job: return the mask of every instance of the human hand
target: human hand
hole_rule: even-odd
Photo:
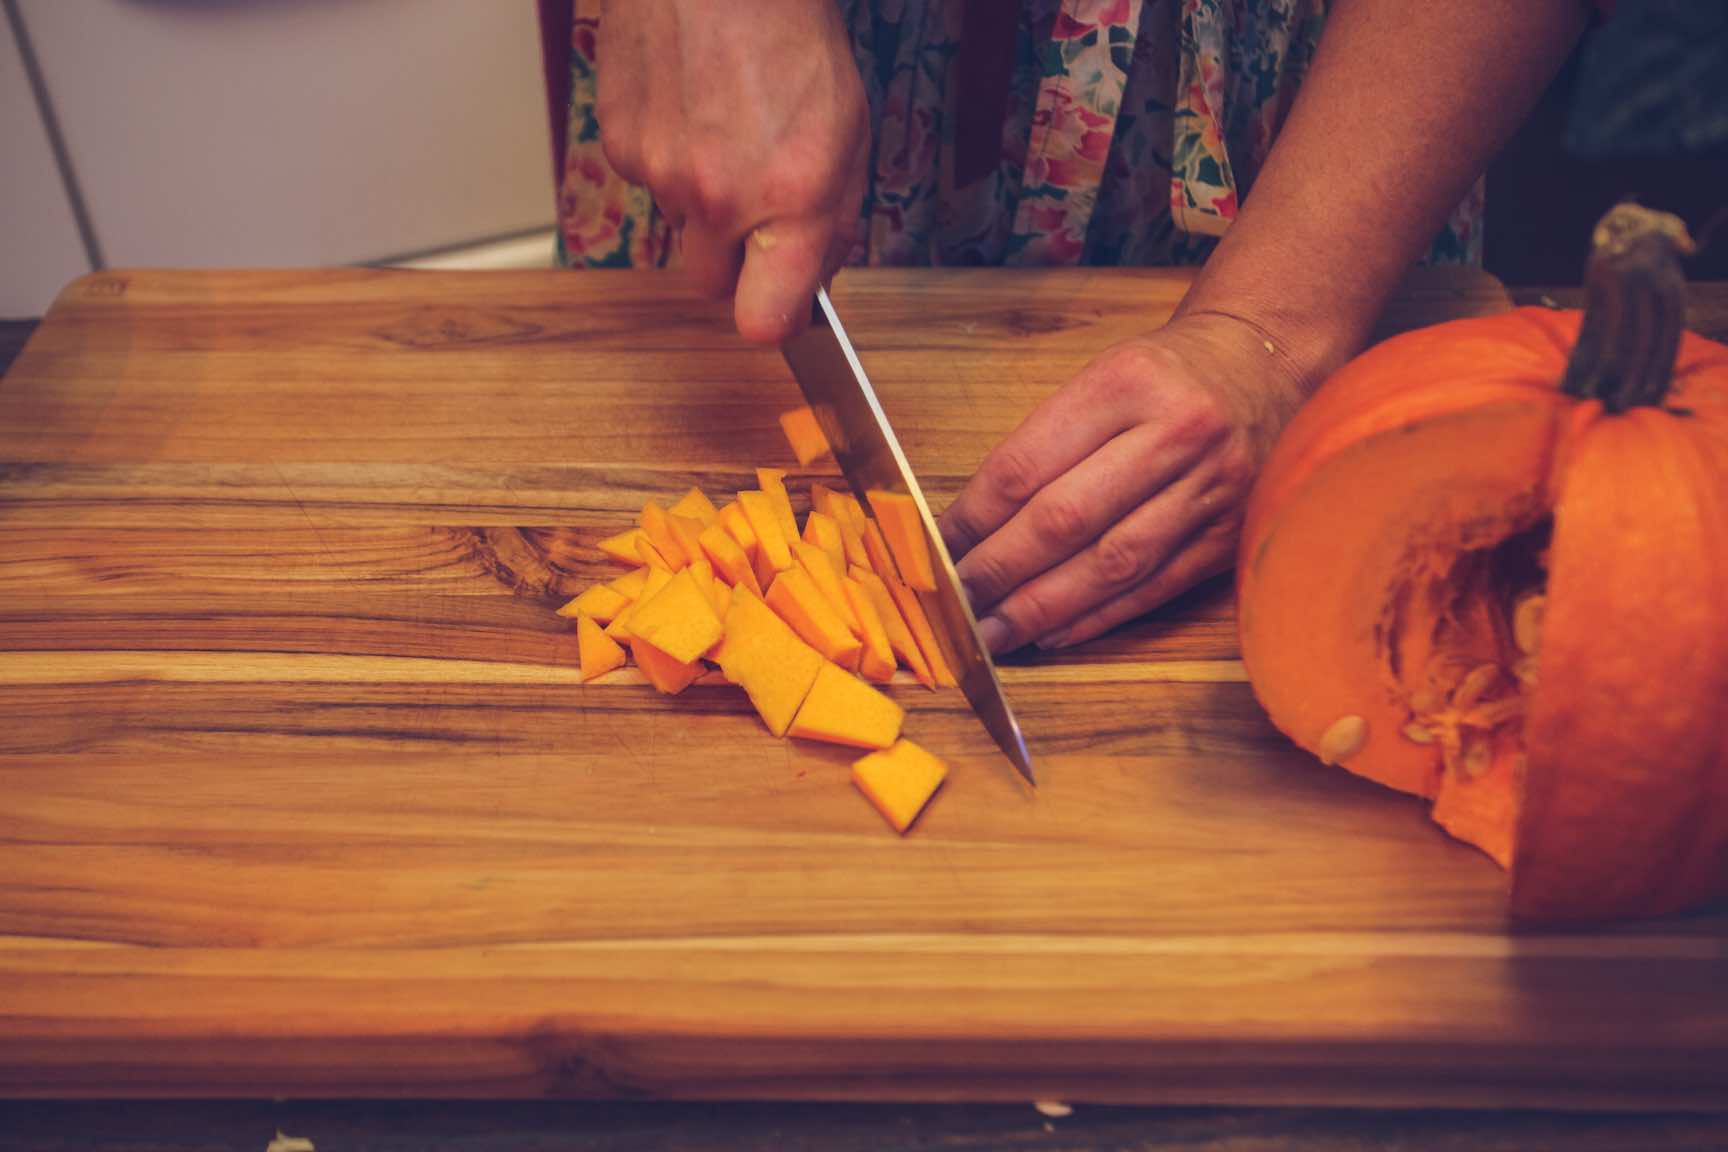
[[[1303,373],[1254,326],[1228,315],[1188,314],[1149,336],[1117,344],[1095,359],[994,449],[944,516],[940,526],[992,652],[1004,653],[1032,642],[1056,648],[1083,642],[1147,611],[1232,564],[1244,505],[1259,467],[1307,389]]]
[[[775,343],[804,325],[815,288],[843,263],[855,242],[868,157],[869,125],[865,94],[837,6],[830,0],[763,0],[734,7],[689,0],[610,0],[601,16],[596,110],[607,159],[622,178],[648,186],[660,207],[681,229],[682,267],[701,291],[717,299],[733,292],[736,325],[746,339]]]

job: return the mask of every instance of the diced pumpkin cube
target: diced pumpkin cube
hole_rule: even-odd
[[[604,583],[589,588],[557,610],[560,616],[571,617],[587,616],[602,625],[607,624],[631,604],[632,600]]]
[[[687,567],[670,579],[660,591],[633,606],[628,627],[633,639],[643,640],[678,663],[697,661],[719,640],[722,632],[721,619],[714,609],[710,593],[701,586],[702,578],[696,569]],[[711,571],[706,580],[711,583]]]
[[[803,540],[820,548],[826,553],[836,572],[843,575],[848,565],[839,528],[836,522],[829,516],[821,512],[812,510],[806,517]]]
[[[635,569],[628,573],[609,582],[608,586],[627,599],[633,601],[640,596],[647,582],[650,568],[643,566]]]
[[[866,514],[861,503],[855,495],[849,491],[836,492],[837,505],[847,513],[846,517],[862,534],[864,525],[869,518]]]
[[[904,581],[915,590],[933,592],[936,588],[932,558],[922,519],[915,500],[909,495],[873,489],[868,494],[871,506]]]
[[[925,688],[935,688],[935,681],[924,655],[886,585],[879,576],[865,568],[854,565],[849,573],[869,594],[872,602],[887,633],[891,649]]]
[[[633,527],[627,530],[605,538],[597,542],[597,548],[608,556],[628,564],[635,564],[639,562],[639,553],[636,547],[636,541],[641,534],[640,528]]]
[[[655,500],[649,500],[644,506],[641,516],[641,527],[644,534],[673,571],[681,569],[688,563],[689,558],[672,529],[669,513]]]
[[[883,580],[929,666],[932,677],[938,687],[956,687],[957,683],[938,642],[933,628],[915,592],[903,583],[895,579],[884,578]]]
[[[845,578],[841,583],[849,604],[860,621],[864,646],[858,670],[865,679],[884,684],[891,680],[896,669],[896,662],[885,626],[868,590],[855,579]]]
[[[813,511],[819,512],[836,520],[842,513],[837,514],[833,507],[833,502],[836,498],[836,492],[820,482],[813,482],[810,486],[810,504]]]
[[[831,448],[813,409],[808,405],[781,413],[779,421],[793,451],[801,466],[807,466],[816,460],[831,453]]]
[[[743,688],[768,729],[775,735],[783,737],[825,662],[819,653],[798,636],[780,617],[742,584],[734,588],[725,619],[725,637],[716,655],[724,677]]]
[[[722,619],[726,610],[730,595],[730,588],[717,580],[710,561],[703,556],[691,562],[687,568],[699,589],[703,592],[714,611],[716,619]]]
[[[677,695],[703,674],[703,666],[699,660],[684,662],[678,660],[637,636],[631,640],[632,654],[645,676],[656,689],[665,694]]]
[[[788,543],[799,538],[800,530],[784,482],[785,473],[784,469],[758,468],[756,472],[760,488],[772,501],[775,514],[784,538]]]
[[[800,566],[805,570],[829,604],[841,618],[846,627],[855,637],[862,638],[862,626],[845,595],[841,582],[841,571],[834,568],[827,554],[813,544],[800,540],[795,543],[794,552]]]
[[[768,590],[766,603],[804,639],[826,658],[845,667],[854,663],[862,651],[862,644],[819,590],[809,575],[800,567],[793,567],[779,574]]]
[[[704,553],[718,573],[733,585],[743,584],[760,595],[760,585],[747,554],[721,523],[716,523],[705,528],[698,539]]]
[[[669,513],[667,518],[670,529],[686,559],[686,563],[692,563],[704,556],[699,540],[703,525],[699,521],[692,518]]]
[[[721,508],[719,522],[744,552],[754,567],[758,562],[760,551],[760,542],[743,511],[742,507],[735,501]]]
[[[899,580],[899,574],[897,566],[879,527],[874,520],[866,519],[863,523],[863,543],[868,559],[868,566],[886,580]]]
[[[669,509],[670,514],[684,516],[695,520],[705,527],[714,523],[718,517],[718,509],[700,489],[694,486]]]
[[[747,491],[738,493],[738,502],[759,542],[762,554],[768,568],[776,573],[792,567],[793,561],[788,538],[784,532],[773,499],[766,493],[759,491]]]
[[[888,748],[897,739],[904,715],[903,708],[893,700],[833,663],[825,663],[818,672],[811,688],[788,731],[794,737],[867,748]]]
[[[853,764],[852,777],[855,784],[896,830],[904,835],[944,781],[948,770],[942,761],[911,741],[899,740],[890,749],[871,753]]]
[[[606,673],[622,666],[626,660],[626,653],[618,643],[604,633],[599,625],[587,615],[577,615],[579,661],[581,682],[587,683]]]
[[[673,566],[664,554],[659,551],[647,534],[643,533],[637,539],[637,548],[642,562],[651,570],[660,570],[669,572],[673,571]]]
[[[664,568],[652,567],[647,570],[647,578],[640,594],[633,603],[616,617],[605,629],[607,635],[620,642],[629,641],[632,637],[629,622],[635,611],[649,599],[665,588],[672,578],[672,573]]]
[[[863,540],[861,529],[853,518],[851,508],[840,495],[820,484],[812,484],[811,489],[812,508],[821,512],[833,522],[839,535],[846,562],[839,567],[843,569],[851,565],[871,566]],[[809,526],[807,521],[805,534],[808,539]]]

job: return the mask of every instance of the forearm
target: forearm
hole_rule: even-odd
[[[1178,314],[1208,312],[1232,315],[1256,326],[1310,387],[1361,347],[1386,299],[1494,154],[1513,133],[1575,43],[1588,15],[1583,0],[1335,0],[1310,74],[1240,214],[1198,278]]]

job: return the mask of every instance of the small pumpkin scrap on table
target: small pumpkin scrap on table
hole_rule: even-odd
[[[874,518],[855,496],[812,483],[809,513],[800,527],[780,468],[758,468],[757,487],[718,507],[696,487],[668,507],[650,499],[636,526],[598,541],[601,552],[632,567],[623,577],[589,587],[557,611],[576,620],[582,682],[589,683],[634,662],[649,683],[665,694],[678,695],[713,669],[742,689],[772,735],[839,744],[869,751],[853,768],[853,782],[897,831],[906,833],[947,778],[942,760],[900,735],[906,712],[881,690],[902,666],[928,690],[957,686],[917,592],[934,589],[930,551],[909,496],[868,492]],[[829,452],[812,411],[804,407],[785,414],[780,422],[802,466]]]
[[[1326,762],[1432,802],[1435,821],[1509,870],[1511,913],[1538,920],[1667,914],[1728,896],[1728,348],[1685,332],[1681,257],[1691,243],[1675,217],[1624,204],[1603,217],[1594,234],[1582,313],[1529,308],[1412,331],[1372,348],[1332,376],[1296,416],[1273,451],[1248,506],[1237,571],[1240,644],[1255,693],[1279,728]]]

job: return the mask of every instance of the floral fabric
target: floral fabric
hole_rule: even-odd
[[[1164,265],[1201,263],[1229,225],[1268,154],[1320,41],[1328,0],[1018,0],[1011,73],[995,167],[961,185],[954,177],[953,138],[965,0],[839,0],[868,97],[874,130],[870,180],[852,264]],[[598,0],[572,0],[571,100],[559,192],[560,260],[574,266],[661,266],[675,261],[675,238],[647,192],[619,179],[605,162],[593,109]],[[1436,237],[1427,262],[1481,263],[1482,186],[1479,182]]]

